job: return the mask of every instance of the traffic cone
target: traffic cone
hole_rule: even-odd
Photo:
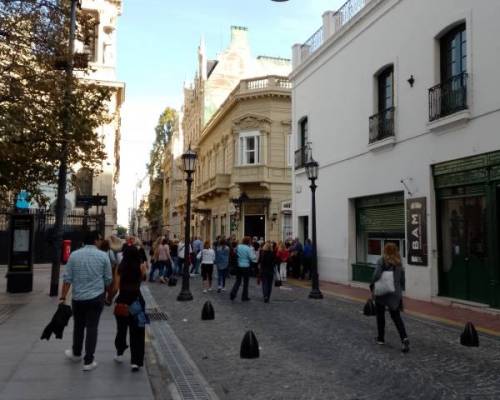
[[[240,351],[240,358],[249,359],[259,358],[259,345],[256,337],[253,331],[247,331],[245,334],[241,344]]]
[[[478,347],[479,345],[479,340],[477,332],[474,326],[471,322],[467,322],[464,329],[463,333],[461,335],[460,339],[460,343],[465,346],[472,347]]]
[[[210,301],[206,301],[204,304],[202,311],[201,319],[204,320],[214,320],[215,316],[214,315],[214,309]]]

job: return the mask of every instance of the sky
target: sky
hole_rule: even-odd
[[[228,45],[230,38],[230,25],[247,26],[253,55],[264,55],[291,58],[292,44],[305,42],[322,24],[322,15],[325,11],[338,9],[345,0],[290,0],[286,2],[276,2],[266,0],[123,0],[123,13],[118,22],[118,78],[126,84],[126,99],[122,109],[121,172],[117,193],[118,201],[118,224],[128,227],[128,213],[133,204],[134,191],[137,185],[139,198],[147,189],[147,177],[141,186],[137,184],[146,176],[146,165],[154,138],[154,128],[163,109],[167,107],[181,108],[182,100],[182,89],[185,81],[192,81],[197,67],[197,50],[201,37],[204,36],[208,58],[214,58]]]

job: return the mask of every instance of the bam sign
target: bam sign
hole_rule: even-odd
[[[407,208],[407,230],[408,252],[408,264],[423,266],[427,266],[428,262],[427,257],[427,250],[426,223],[427,219],[426,212],[426,197],[421,198],[408,199],[406,204]]]

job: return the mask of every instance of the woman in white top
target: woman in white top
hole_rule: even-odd
[[[203,281],[203,292],[205,293],[212,290],[212,280],[213,270],[215,258],[215,252],[210,246],[210,241],[205,241],[203,250],[198,253],[197,258],[201,260],[201,273]]]

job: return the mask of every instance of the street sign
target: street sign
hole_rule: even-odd
[[[100,206],[107,206],[108,202],[108,198],[107,196],[97,195],[79,195],[77,196],[76,197],[76,207],[85,208],[85,207]]]

